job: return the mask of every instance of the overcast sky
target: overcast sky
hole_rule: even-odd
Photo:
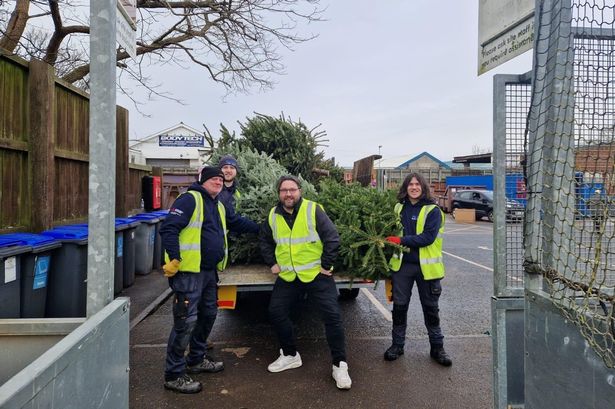
[[[268,92],[226,96],[223,88],[209,80],[205,72],[195,67],[189,70],[164,68],[152,73],[166,79],[162,83],[164,89],[188,104],[183,106],[163,99],[148,102],[142,109],[152,117],[142,117],[118,92],[118,103],[130,109],[130,139],[139,139],[181,122],[201,130],[204,123],[217,137],[220,122],[238,132],[238,120],[243,122],[255,112],[278,116],[281,112],[295,120],[300,119],[310,128],[322,123],[319,129],[327,131],[329,146],[324,149],[327,157],[335,157],[339,164],[349,166],[356,160],[378,152],[380,144],[383,158],[408,154],[408,158],[425,151],[445,162],[456,156],[472,154],[473,146],[492,149],[492,90],[493,74],[519,74],[531,70],[531,51],[479,77],[477,71],[478,0],[468,0],[438,2],[431,0],[393,0],[378,2],[363,0],[344,1],[324,0],[320,3],[327,8],[324,17],[328,20],[308,27],[320,37],[297,47],[294,52],[282,52],[287,74],[277,77],[274,89]]]

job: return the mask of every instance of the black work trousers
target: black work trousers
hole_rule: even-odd
[[[423,312],[425,325],[428,333],[430,344],[435,347],[439,347],[443,346],[443,336],[440,325],[438,301],[442,290],[440,280],[424,280],[421,270],[419,265],[411,263],[402,263],[400,270],[391,274],[393,290],[393,327],[392,332],[393,344],[403,346],[405,342],[406,331],[407,327],[407,313],[414,283],[416,283]]]
[[[340,308],[337,299],[338,292],[333,278],[319,273],[314,280],[308,283],[303,283],[297,277],[293,282],[288,282],[278,277],[274,285],[269,307],[269,317],[276,331],[280,345],[285,355],[296,355],[295,334],[290,316],[291,310],[295,303],[307,293],[308,298],[318,310],[325,327],[326,338],[331,352],[333,364],[338,365],[340,361],[346,361],[345,348],[345,340]]]
[[[207,339],[217,317],[217,271],[202,271],[198,273],[178,273],[169,279],[169,285],[174,292],[173,315],[173,326],[168,340],[165,373],[165,382],[176,379],[185,373],[186,365],[196,365],[203,361],[205,355]],[[189,344],[191,350],[186,358],[184,355]]]

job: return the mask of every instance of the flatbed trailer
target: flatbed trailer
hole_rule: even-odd
[[[219,279],[218,302],[219,308],[234,309],[236,305],[237,293],[243,292],[264,291],[271,291],[277,276],[271,273],[270,268],[265,265],[257,264],[247,264],[245,265],[232,265],[219,274]],[[334,272],[333,276],[340,294],[340,298],[347,299],[353,299],[357,297],[361,287],[374,286],[373,281],[358,279],[354,279],[346,275],[342,272],[338,273]]]

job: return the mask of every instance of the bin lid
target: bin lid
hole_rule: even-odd
[[[131,216],[131,218],[137,219],[141,221],[149,224],[153,224],[158,222],[161,220],[160,216],[154,214],[148,213],[142,213]]]
[[[126,225],[126,228],[131,228],[137,226],[142,221],[134,218],[116,218],[116,226],[122,225]]]
[[[82,241],[87,244],[88,234],[88,229],[81,227],[74,227],[70,228],[64,227],[58,227],[53,229],[42,232],[43,235],[47,235],[55,238],[61,241]]]
[[[155,215],[158,217],[162,218],[162,219],[166,218],[167,215],[168,217],[169,210],[160,210],[158,211],[150,212],[150,214]]]
[[[26,244],[21,239],[15,238],[13,234],[8,234],[4,235],[0,235],[0,248],[15,246],[24,245]]]
[[[5,239],[10,239],[12,238],[19,241],[22,245],[26,245],[32,247],[32,249],[36,251],[45,250],[58,247],[62,244],[56,240],[56,239],[50,236],[40,234],[28,233],[14,233],[5,235]]]
[[[67,230],[80,229],[84,229],[88,232],[88,226],[87,222],[82,224],[63,225],[55,227],[55,230]],[[115,223],[115,230],[118,231],[124,230],[133,226],[129,225],[125,222],[119,222],[116,218]]]
[[[0,259],[1,259],[17,255],[31,251],[31,247],[26,245],[26,243],[22,240],[17,239],[6,236],[12,236],[9,234],[6,235],[0,235]]]

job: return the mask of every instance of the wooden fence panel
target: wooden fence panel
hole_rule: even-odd
[[[19,229],[28,225],[30,220],[31,208],[30,196],[28,190],[28,163],[27,152],[11,150],[0,150],[0,227],[8,229]],[[21,176],[26,174],[26,178]]]
[[[18,59],[0,59],[0,228],[17,229],[27,226],[30,222],[31,204],[29,185],[28,156],[28,134],[27,111],[28,98],[27,85],[28,72],[26,63]]]
[[[56,78],[51,68],[40,61],[26,62],[18,58],[5,55],[0,52],[0,233],[18,230],[36,232],[53,226],[87,218],[88,211],[89,111],[89,98],[86,93]],[[140,211],[142,177],[151,173],[151,167],[129,165],[128,151],[129,113],[125,108],[117,107],[116,195],[116,216],[121,217]]]

